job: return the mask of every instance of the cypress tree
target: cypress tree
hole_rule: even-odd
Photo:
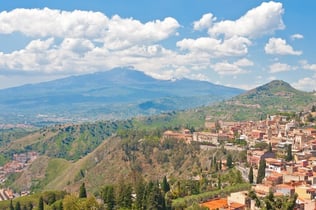
[[[269,142],[269,146],[268,151],[271,152],[272,152],[272,146],[271,142]]]
[[[14,209],[13,203],[11,198],[10,202],[10,206],[9,209],[11,210],[15,210]]]
[[[233,163],[231,154],[228,154],[227,159],[227,160],[226,164],[228,168],[232,168],[233,167]]]
[[[81,183],[83,184],[80,186],[79,194],[79,198],[87,198],[87,194],[85,186],[85,183]]]
[[[39,199],[38,210],[44,210],[44,201],[42,195]]]
[[[249,171],[248,178],[250,184],[253,184],[253,178],[254,180],[253,171],[253,167],[251,166]]]
[[[257,184],[262,183],[262,181],[265,177],[265,173],[266,163],[265,159],[261,159],[259,165],[258,173],[257,178],[257,182],[256,182]]]
[[[218,175],[218,189],[221,189],[222,188],[222,184],[221,177],[222,176]]]
[[[170,186],[167,180],[166,176],[164,176],[162,184],[162,189],[165,194],[167,192],[170,191]]]
[[[19,201],[18,200],[15,206],[15,210],[21,210],[21,206]]]
[[[287,154],[285,158],[286,161],[292,161],[293,159],[292,150],[292,146],[290,143],[287,147]]]
[[[63,201],[59,202],[58,210],[63,210],[63,202],[61,202]]]

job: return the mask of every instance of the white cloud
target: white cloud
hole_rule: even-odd
[[[45,8],[43,9],[16,9],[9,12],[4,11],[0,13],[0,34],[9,34],[15,32],[19,32],[27,36],[34,37],[47,37],[70,38],[89,39],[92,41],[102,41],[111,48],[121,47],[126,45],[130,46],[136,43],[153,43],[167,38],[172,35],[176,35],[176,30],[181,26],[174,18],[168,17],[163,20],[157,20],[145,23],[129,18],[122,18],[116,15],[109,19],[109,18],[102,13],[98,12],[74,10],[76,11],[64,11]]]
[[[316,75],[314,75],[313,78],[307,77],[301,79],[294,83],[293,82],[293,87],[296,87],[294,88],[302,90],[307,91],[312,91],[316,90],[316,85],[315,81],[316,79]]]
[[[251,61],[245,58],[244,58],[242,59],[241,59],[235,62],[234,64],[241,67],[252,66],[255,64]]]
[[[215,20],[216,20],[216,16],[215,18],[212,13],[207,13],[206,15],[205,13],[199,21],[195,21],[193,24],[194,26],[194,30],[201,30],[210,28]]]
[[[45,8],[43,9],[16,9],[9,12],[4,11],[0,13],[0,33],[7,34],[15,32],[20,32],[28,36],[35,37],[50,37],[48,36],[57,37],[97,37],[105,33],[107,29],[108,19],[106,16],[99,12],[83,11],[78,10],[70,12]]]
[[[291,37],[292,40],[298,39],[302,39],[305,37],[301,34],[293,34]]]
[[[247,72],[249,72],[241,67],[252,66],[253,64],[253,62],[247,59],[241,59],[233,63],[230,63],[226,61],[217,63],[216,64],[212,66],[215,72],[216,72],[220,75],[235,75],[247,73]]]
[[[268,42],[265,46],[265,51],[267,54],[271,54],[288,55],[301,55],[302,53],[302,51],[296,51],[291,47],[293,46],[288,45],[285,40],[284,40],[280,38],[270,38]]]
[[[271,34],[277,30],[281,30],[285,28],[282,18],[284,11],[282,4],[277,2],[269,1],[271,2],[264,2],[259,6],[250,10],[243,16],[237,20],[233,21],[229,20],[225,20],[220,22],[214,23],[212,27],[209,29],[209,33],[211,36],[215,36],[223,34],[227,37],[236,36],[243,36],[252,38],[259,37],[266,34]]]
[[[305,60],[301,61],[300,61],[302,68],[308,70],[316,71],[316,64],[310,64]]]
[[[167,38],[172,35],[176,35],[176,31],[180,25],[175,19],[170,17],[166,18],[162,21],[159,20],[148,22],[144,24],[137,20],[131,18],[127,19],[122,18],[116,15],[110,19],[108,26],[108,30],[104,37],[105,46],[110,49],[119,49],[131,46],[137,44],[145,44],[154,43],[162,40]]]
[[[269,72],[272,73],[284,72],[289,71],[294,69],[293,67],[289,65],[284,63],[281,63],[277,62],[279,63],[275,63],[269,66]]]
[[[221,40],[209,37],[201,37],[197,39],[184,39],[176,43],[177,47],[178,47],[182,50],[188,50],[192,52],[198,53],[201,52],[205,52],[213,56],[219,57],[224,56],[239,56],[244,55],[248,53],[248,46],[251,45],[251,41],[249,39],[235,36],[225,40]]]

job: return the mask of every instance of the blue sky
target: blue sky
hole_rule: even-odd
[[[111,1],[103,0],[85,1],[81,0],[53,1],[16,0],[2,2],[0,6],[0,89],[30,83],[42,82],[67,76],[108,70],[119,66],[130,66],[156,78],[163,79],[188,78],[208,81],[218,84],[246,89],[250,89],[276,79],[284,80],[299,89],[309,91],[316,90],[316,34],[314,26],[316,2],[295,0],[287,1],[227,0],[189,0],[159,1],[137,0],[131,1],[115,0]]]

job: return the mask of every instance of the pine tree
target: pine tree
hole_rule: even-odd
[[[85,183],[82,183],[81,187],[80,185],[79,194],[79,198],[87,198],[87,194],[85,186]]]
[[[167,192],[170,191],[170,186],[167,180],[166,176],[164,176],[162,184],[162,189],[165,194]]]
[[[44,210],[44,201],[42,195],[39,199],[38,210]]]
[[[263,182],[262,181],[265,177],[265,173],[266,163],[265,159],[261,159],[259,165],[258,173],[257,178],[257,182],[255,183],[259,184]]]
[[[221,172],[222,168],[222,160],[220,160],[219,165],[219,167],[218,167]]]
[[[146,189],[146,185],[142,179],[141,179],[137,181],[135,188],[136,197],[135,202],[135,208],[138,210],[139,210],[143,209],[144,201],[146,193],[145,191]]]
[[[106,186],[102,191],[102,195],[104,203],[107,205],[107,209],[112,210],[114,209],[115,205],[115,200],[114,187],[110,185],[111,186]]]
[[[250,184],[253,184],[253,178],[254,180],[253,171],[253,167],[251,166],[249,171],[248,178]]]
[[[152,183],[152,182],[148,184],[148,187],[146,192],[147,196],[146,201],[146,209],[150,209],[163,210],[165,209],[165,200],[163,195],[159,187],[159,183]]]

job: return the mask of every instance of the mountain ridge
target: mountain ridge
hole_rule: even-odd
[[[48,119],[38,119],[34,116],[42,115],[57,116],[60,118],[67,118],[76,121],[83,119],[95,120],[107,118],[119,119],[142,115],[156,114],[165,111],[179,110],[207,105],[213,102],[226,99],[244,92],[240,89],[227,87],[213,84],[208,82],[185,79],[177,80],[173,81],[169,80],[158,80],[151,77],[142,72],[132,69],[118,68],[112,70],[90,74],[74,76],[43,83],[26,85],[19,87],[5,89],[0,91],[0,108],[7,113],[12,113],[11,118],[21,122],[28,122],[46,120]],[[1,115],[0,119],[7,120],[7,116]],[[153,105],[142,108],[144,103]],[[18,116],[26,116],[20,120]]]

